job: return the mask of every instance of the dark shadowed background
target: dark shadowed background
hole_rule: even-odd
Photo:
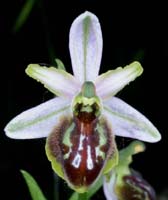
[[[135,60],[139,60],[144,68],[143,75],[130,84],[117,95],[147,116],[156,126],[160,131],[163,138],[159,143],[153,144],[146,143],[147,148],[145,153],[135,156],[134,162],[132,166],[137,170],[141,172],[146,180],[152,184],[158,194],[168,187],[168,166],[167,162],[168,154],[168,143],[167,136],[168,132],[167,109],[167,102],[168,81],[167,70],[168,66],[167,62],[168,58],[168,38],[167,29],[168,19],[163,5],[152,5],[148,8],[140,3],[126,9],[126,5],[118,1],[118,5],[114,5],[105,1],[88,0],[70,1],[56,1],[39,0],[34,6],[28,18],[24,24],[17,32],[13,32],[13,28],[16,19],[25,2],[24,0],[15,0],[5,3],[1,6],[0,21],[0,46],[1,50],[0,59],[1,102],[0,117],[1,125],[0,146],[0,199],[30,199],[26,185],[21,175],[19,170],[23,169],[29,172],[36,178],[48,199],[53,199],[53,174],[49,163],[45,155],[44,144],[45,146],[45,139],[36,140],[13,140],[6,137],[2,129],[8,121],[21,112],[29,108],[39,104],[51,98],[52,94],[48,92],[43,86],[27,76],[24,71],[28,64],[33,63],[53,63],[53,56],[62,60],[66,67],[67,71],[72,72],[68,44],[69,30],[72,22],[78,15],[87,10],[96,14],[100,21],[102,29],[104,42],[101,72],[121,66],[124,66]],[[68,199],[70,192],[62,180],[58,188],[61,199]],[[119,148],[123,147],[131,140],[127,139],[120,139],[119,144]],[[105,199],[101,190],[98,195],[92,199]]]

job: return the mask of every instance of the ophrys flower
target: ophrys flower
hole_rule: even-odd
[[[96,16],[89,12],[85,12],[75,19],[70,30],[69,46],[74,76],[63,70],[52,67],[43,67],[37,64],[30,64],[25,72],[31,77],[44,84],[46,88],[57,96],[50,100],[22,113],[10,121],[5,130],[7,136],[17,139],[25,139],[47,137],[46,150],[48,158],[51,162],[53,168],[57,174],[66,180],[71,187],[79,192],[85,192],[89,186],[93,184],[102,172],[107,173],[117,162],[118,155],[114,135],[140,139],[149,142],[155,142],[160,140],[160,134],[150,121],[133,108],[118,98],[113,96],[118,92],[126,85],[137,77],[140,76],[143,70],[139,62],[134,62],[123,68],[120,67],[115,70],[111,70],[98,76],[102,53],[102,35],[100,25]]]
[[[119,151],[119,161],[118,165],[114,167],[110,173],[109,172],[108,176],[104,177],[104,182],[103,187],[105,196],[107,200],[156,200],[156,195],[154,190],[150,184],[146,181],[143,178],[139,172],[137,172],[131,168],[130,167],[131,162],[132,163],[133,159],[133,155],[144,151],[145,147],[143,143],[139,141],[134,141],[125,148]]]

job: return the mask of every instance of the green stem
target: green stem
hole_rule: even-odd
[[[54,200],[59,200],[59,176],[58,178],[57,173],[56,175],[54,171],[53,173],[54,182],[53,186],[54,184],[53,192]]]
[[[88,195],[87,197],[87,193],[79,193],[78,195],[78,199],[81,200],[89,200]]]

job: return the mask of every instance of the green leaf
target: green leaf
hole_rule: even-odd
[[[28,18],[31,12],[33,7],[35,4],[36,0],[27,0],[23,6],[20,13],[17,18],[13,28],[13,32],[15,32],[19,31],[20,27],[21,28]]]
[[[55,59],[56,65],[57,63],[57,68],[60,69],[64,70],[65,71],[66,71],[65,67],[63,63],[60,59]]]
[[[40,188],[34,178],[27,172],[23,170],[21,170],[21,172],[26,182],[30,193],[32,198],[32,200],[47,200],[43,194]]]
[[[78,193],[78,200],[89,200],[88,195],[87,197],[87,193]]]
[[[78,196],[79,196],[77,192],[74,192],[69,199],[70,200],[78,200]]]
[[[74,192],[70,198],[69,200],[89,200],[87,193],[80,193]]]

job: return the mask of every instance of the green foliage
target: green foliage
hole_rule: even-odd
[[[63,63],[60,59],[56,58],[55,61],[57,65],[57,68],[60,69],[65,70],[66,71],[65,67]]]
[[[23,170],[21,170],[21,172],[27,184],[30,194],[32,198],[32,200],[47,200],[43,194],[40,188],[34,178],[27,172]]]
[[[15,32],[19,31],[19,30],[24,24],[28,18],[33,8],[33,7],[35,4],[37,0],[27,0],[23,6],[17,18],[13,28],[13,32]]]

